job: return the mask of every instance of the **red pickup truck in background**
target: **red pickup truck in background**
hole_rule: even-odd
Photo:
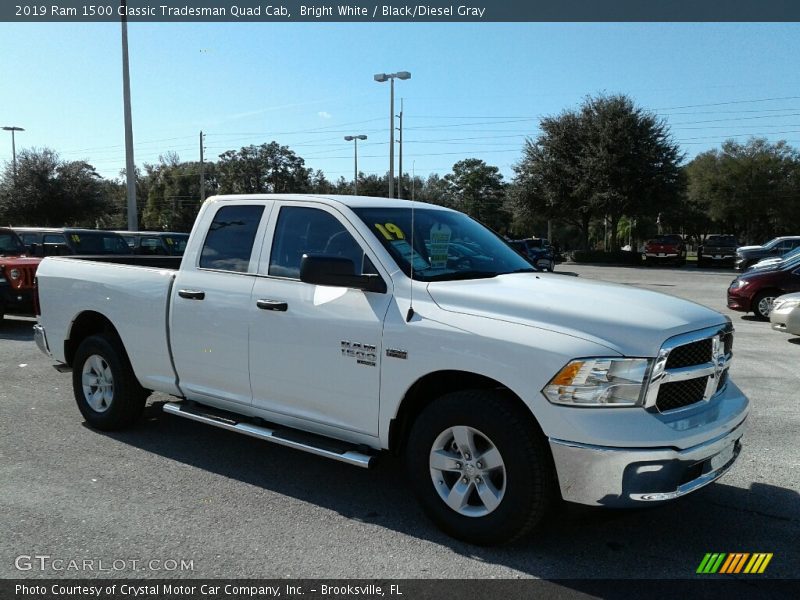
[[[646,243],[644,251],[646,264],[654,264],[664,262],[671,262],[679,266],[685,265],[686,259],[686,247],[682,236],[678,234],[667,234],[657,236]]]
[[[7,314],[30,316],[35,316],[34,293],[34,279],[37,268],[42,259],[26,256],[27,250],[21,240],[13,230],[6,228],[0,228],[0,321]]]

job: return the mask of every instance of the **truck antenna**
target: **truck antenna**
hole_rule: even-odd
[[[414,212],[415,202],[412,194],[411,207],[411,254],[410,272],[411,276],[410,285],[410,293],[409,308],[406,317],[406,322],[410,322],[415,313],[413,307],[413,292],[414,254],[415,250],[414,248],[415,226]],[[412,167],[412,174],[413,172],[413,165]]]

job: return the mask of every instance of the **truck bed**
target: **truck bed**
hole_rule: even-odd
[[[170,295],[180,257],[152,257],[124,255],[119,256],[49,257],[43,260],[37,272],[39,286],[40,320],[52,340],[68,340],[73,326],[78,320],[94,313],[103,317],[112,323],[124,343],[134,371],[143,387],[169,393],[178,393],[168,342],[168,312]],[[62,344],[50,348],[55,359],[67,363],[66,351]]]

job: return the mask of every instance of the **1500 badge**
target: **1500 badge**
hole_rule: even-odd
[[[359,343],[360,342],[340,341],[341,356],[349,358],[355,358],[357,363],[368,366],[376,366],[377,356],[377,349],[375,345]]]

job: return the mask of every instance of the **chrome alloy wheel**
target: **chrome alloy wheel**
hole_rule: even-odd
[[[768,317],[772,309],[773,304],[776,298],[777,297],[771,296],[765,296],[759,300],[757,308],[760,314],[765,317]]]
[[[500,452],[486,435],[478,430],[468,426],[455,426],[445,430],[437,437],[432,446],[429,457],[430,473],[434,487],[442,500],[453,510],[464,516],[473,517],[482,517],[492,512],[500,505],[506,490],[506,469]]]
[[[103,357],[97,354],[92,354],[84,363],[82,374],[82,386],[85,399],[89,406],[95,411],[101,413],[107,411],[113,401],[114,387],[113,375],[109,365]]]

